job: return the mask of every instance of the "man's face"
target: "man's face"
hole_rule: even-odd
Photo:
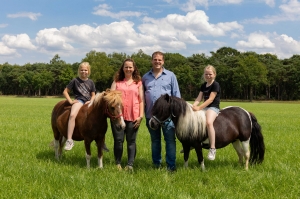
[[[156,55],[154,55],[152,59],[152,67],[155,69],[161,69],[163,67],[164,63],[163,56],[158,54]]]

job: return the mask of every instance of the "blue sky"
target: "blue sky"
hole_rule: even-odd
[[[163,52],[179,53],[185,56],[191,56],[198,53],[203,53],[210,57],[210,52],[225,46],[234,48],[242,52],[253,51],[260,54],[269,53],[277,55],[279,59],[289,58],[295,54],[300,54],[300,1],[294,0],[192,0],[185,1],[179,0],[154,0],[148,1],[136,0],[27,0],[1,0],[0,13],[0,64],[6,63],[24,65],[22,64],[40,62],[49,63],[56,53],[68,63],[80,62],[91,49],[109,54],[115,52],[128,54],[137,53],[140,49],[150,55],[155,51],[159,50]]]

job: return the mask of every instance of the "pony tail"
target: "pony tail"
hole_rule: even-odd
[[[251,152],[250,153],[250,160],[249,160],[251,164],[255,164],[258,163],[258,164],[262,163],[264,159],[265,149],[264,139],[262,134],[261,131],[261,127],[257,121],[257,120],[254,114],[250,112],[249,113],[251,117],[252,127],[252,129],[250,143]]]

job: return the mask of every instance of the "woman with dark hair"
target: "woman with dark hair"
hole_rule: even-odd
[[[136,65],[133,59],[127,58],[129,59],[125,59],[122,65],[115,75],[114,80],[111,86],[111,90],[118,90],[122,92],[123,114],[124,119],[126,126],[124,130],[118,130],[111,122],[111,127],[114,139],[114,154],[116,163],[118,170],[122,170],[121,162],[123,151],[123,146],[125,135],[126,137],[127,147],[128,161],[127,165],[124,170],[133,170],[133,164],[135,159],[136,153],[136,140],[138,129],[143,118],[144,112],[144,93],[140,74]]]

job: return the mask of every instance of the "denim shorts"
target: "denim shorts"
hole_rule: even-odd
[[[83,104],[85,104],[85,102],[83,100],[77,99],[77,101]]]
[[[208,110],[212,110],[217,113],[218,116],[220,110],[218,108],[214,107],[206,107],[202,110],[206,111]]]

